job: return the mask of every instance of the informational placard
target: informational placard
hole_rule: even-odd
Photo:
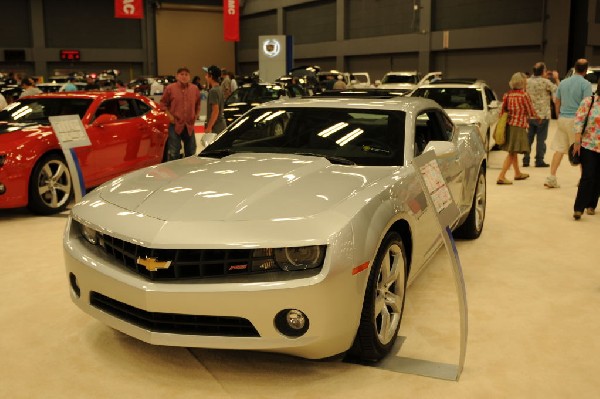
[[[458,298],[460,318],[460,353],[457,365],[440,363],[419,359],[415,359],[396,356],[389,356],[378,363],[375,367],[397,372],[420,375],[442,379],[458,381],[463,369],[465,361],[468,327],[466,292],[462,270],[457,250],[450,226],[459,215],[458,209],[447,186],[438,164],[434,151],[428,151],[413,160],[413,164],[421,181],[427,202],[431,207],[439,223],[440,231],[442,237],[451,262],[455,285]]]
[[[85,193],[85,184],[77,156],[73,148],[90,146],[91,142],[79,115],[62,115],[60,116],[50,116],[49,120],[62,149],[72,178],[76,203],[79,202]]]

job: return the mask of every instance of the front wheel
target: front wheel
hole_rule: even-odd
[[[70,200],[72,193],[72,182],[69,170],[64,159],[60,155],[53,154],[42,157],[34,167],[29,182],[29,196],[28,207],[35,213],[45,215],[61,212],[66,208]]]
[[[407,280],[407,265],[404,246],[401,236],[395,232],[389,232],[385,237],[375,259],[370,272],[365,294],[359,327],[353,344],[348,353],[349,357],[368,362],[379,361],[390,352],[396,340],[402,318]]]
[[[483,229],[486,209],[486,177],[483,168],[481,168],[478,177],[469,214],[463,224],[457,229],[455,231],[453,235],[457,238],[470,239],[475,239],[479,237]]]

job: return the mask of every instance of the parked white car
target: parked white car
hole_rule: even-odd
[[[433,100],[440,104],[455,123],[466,124],[471,124],[477,126],[479,130],[486,149],[489,149],[490,139],[492,130],[497,122],[501,105],[495,92],[482,80],[470,79],[442,79],[427,85],[423,85],[414,91],[410,96],[428,98]]]
[[[376,361],[388,354],[395,342],[402,318],[406,288],[442,245],[442,239],[433,204],[429,204],[412,159],[432,149],[461,215],[450,226],[465,238],[478,238],[483,228],[486,199],[486,154],[477,130],[471,126],[456,127],[438,104],[428,99],[398,97],[389,99],[305,98],[273,101],[251,109],[217,137],[198,157],[190,157],[131,173],[95,189],[73,207],[64,236],[64,252],[72,302],[93,317],[122,332],[152,344],[193,347],[271,351],[315,359],[343,353],[363,361]]]
[[[400,93],[407,94],[411,92],[422,85],[441,78],[442,74],[441,72],[430,72],[423,77],[416,71],[397,71],[386,73],[380,82],[377,82],[376,87],[379,89],[393,90]]]

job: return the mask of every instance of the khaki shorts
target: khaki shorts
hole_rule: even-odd
[[[557,123],[558,126],[551,145],[551,149],[564,154],[568,152],[568,148],[574,141],[574,118],[559,117]]]

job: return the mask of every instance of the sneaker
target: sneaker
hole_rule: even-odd
[[[593,208],[586,208],[586,213],[589,215],[595,215],[595,209]]]
[[[548,176],[545,181],[544,186],[548,188],[558,188],[560,187],[558,183],[557,182],[557,178],[554,176]]]
[[[582,216],[583,212],[579,211],[574,211],[573,216],[574,219],[576,220],[580,220],[581,216]]]

